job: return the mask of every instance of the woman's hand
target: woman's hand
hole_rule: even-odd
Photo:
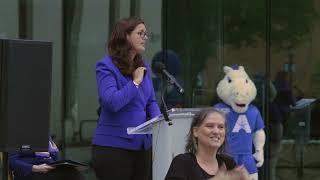
[[[138,67],[133,73],[132,75],[134,83],[138,85],[142,82],[143,78],[146,68],[144,67]]]
[[[32,172],[42,173],[46,173],[55,168],[47,164],[41,164],[39,165],[33,165],[32,168]]]
[[[240,180],[250,180],[250,178],[249,174],[247,170],[244,166],[245,165],[240,165],[242,166],[239,166],[230,171],[231,175],[232,174],[232,172],[235,177],[240,177]]]
[[[244,166],[242,165],[235,168],[231,170],[227,170],[227,169],[224,163],[219,169],[215,176],[209,180],[250,180],[250,177],[248,172]]]

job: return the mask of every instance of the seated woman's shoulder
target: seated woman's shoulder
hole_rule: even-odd
[[[174,157],[174,159],[179,160],[190,160],[194,158],[195,156],[191,153],[182,153],[184,154],[179,154]]]
[[[236,167],[236,163],[232,157],[225,154],[217,154],[217,159],[219,163],[220,166],[223,162],[225,164],[227,169],[229,170],[234,168]]]

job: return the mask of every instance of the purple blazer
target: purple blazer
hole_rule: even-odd
[[[138,88],[133,83],[132,78],[128,76],[124,76],[114,64],[109,56],[104,56],[96,65],[96,75],[97,87],[101,112],[95,132],[92,144],[102,146],[114,147],[135,150],[149,149],[152,144],[151,139],[152,141],[151,135],[127,135],[127,127],[135,127],[156,116],[160,115],[160,111],[157,103],[151,78],[151,70],[148,63],[144,62],[147,69],[147,72]]]

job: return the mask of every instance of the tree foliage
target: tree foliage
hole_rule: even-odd
[[[310,38],[314,23],[318,15],[315,9],[315,4],[314,0],[271,0],[271,16],[267,17],[267,0],[263,1],[251,0],[200,0],[196,1],[192,0],[167,0],[165,6],[166,10],[164,16],[164,40],[164,47],[175,50],[182,58],[185,71],[185,78],[192,81],[188,88],[195,88],[197,74],[203,69],[208,56],[216,56],[217,48],[219,42],[225,45],[237,48],[244,47],[254,47],[265,44],[266,40],[266,30],[270,29],[271,44],[273,49],[284,49],[296,47]],[[271,23],[269,28],[267,26],[267,20],[269,17]]]

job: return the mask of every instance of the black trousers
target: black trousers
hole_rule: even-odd
[[[152,149],[145,151],[143,150],[139,151],[122,149],[118,148],[99,146],[94,145],[92,149],[93,166],[96,176],[100,180],[149,180],[150,176],[151,168]]]

